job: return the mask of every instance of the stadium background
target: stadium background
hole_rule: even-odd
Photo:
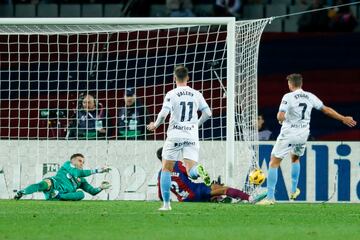
[[[70,98],[70,108],[75,108],[78,103],[77,98],[76,83],[68,85],[67,81],[60,81],[69,77],[73,79],[80,79],[80,89],[98,92],[98,99],[110,110],[109,115],[116,116],[114,109],[115,105],[122,106],[123,91],[116,91],[117,88],[125,89],[125,67],[132,68],[127,74],[128,84],[137,86],[137,94],[142,101],[150,105],[155,102],[161,103],[161,96],[163,88],[150,89],[158,94],[155,98],[145,90],[146,85],[163,84],[163,74],[171,75],[172,67],[157,67],[174,60],[174,56],[166,58],[167,51],[157,52],[157,58],[147,59],[148,69],[135,71],[135,63],[139,66],[145,66],[145,58],[139,61],[132,60],[125,64],[126,48],[120,46],[120,53],[119,71],[115,71],[117,62],[113,61],[109,64],[105,61],[100,61],[98,68],[97,82],[93,79],[89,79],[87,70],[86,59],[92,58],[85,47],[76,47],[77,38],[72,38],[73,44],[70,48],[72,53],[67,62],[68,54],[60,55],[61,64],[58,70],[58,63],[50,64],[50,75],[45,71],[49,68],[47,64],[40,64],[35,61],[47,59],[47,55],[42,56],[37,54],[36,44],[32,48],[26,45],[27,38],[23,36],[19,39],[24,43],[20,49],[11,49],[15,54],[7,54],[7,37],[1,35],[0,52],[1,122],[1,130],[0,137],[4,139],[8,137],[32,138],[36,137],[45,138],[49,137],[64,139],[66,124],[62,118],[63,126],[57,134],[51,134],[45,129],[47,124],[46,119],[39,122],[43,130],[37,131],[39,111],[35,109],[27,111],[27,105],[36,108],[38,90],[41,92],[39,110],[51,108],[67,108],[66,98]],[[287,33],[264,33],[260,45],[258,90],[259,110],[263,113],[268,126],[276,136],[280,128],[276,120],[276,115],[281,96],[288,91],[285,76],[293,72],[301,72],[304,76],[304,89],[312,91],[327,105],[331,106],[345,115],[354,115],[355,120],[360,120],[355,113],[360,112],[360,49],[358,45],[360,41],[360,33],[305,33],[301,34]],[[359,125],[351,129],[336,121],[328,118],[319,112],[314,111],[311,126],[312,140],[343,140],[358,141],[360,137],[360,129]],[[218,139],[222,136],[226,136],[226,120],[224,115],[225,111],[215,111],[212,120],[207,122],[203,137],[207,139]],[[209,60],[200,53],[195,56],[190,54],[185,61],[196,62],[189,67],[191,71],[197,73],[191,75],[195,86],[200,83],[203,72],[206,79],[210,79],[211,70],[207,68],[204,73],[203,59]],[[221,96],[212,96],[218,98],[212,102],[214,108],[220,106]],[[56,60],[59,56],[55,47],[50,57]],[[155,111],[160,110],[149,108],[151,117],[155,119]],[[18,111],[14,106],[18,106],[18,97],[23,111]],[[31,60],[31,64],[18,64],[18,59],[24,62]],[[18,41],[17,36],[12,36],[9,41]],[[110,139],[115,136],[115,130],[109,134]],[[214,46],[210,44],[206,48],[209,52]],[[211,87],[211,81],[206,81],[205,86]],[[33,37],[29,41],[36,43],[37,37]],[[116,119],[113,119],[111,124],[115,129]],[[119,34],[118,38],[123,40],[127,37]],[[56,98],[62,99],[58,107]],[[163,135],[158,133],[157,140],[161,139]],[[209,97],[210,92],[204,92],[205,97]],[[24,51],[18,57],[17,50]],[[115,58],[115,54],[109,56],[109,60]],[[222,74],[222,80],[226,82],[226,76]],[[77,59],[84,62],[78,66]],[[197,46],[205,49],[205,44]],[[28,98],[34,98],[33,102],[29,102]],[[128,46],[135,50],[136,45]],[[167,85],[166,90],[170,89],[172,85]],[[70,94],[65,93],[68,87]],[[219,60],[223,53],[219,52]],[[34,120],[28,121],[29,116]],[[213,129],[206,128],[213,125]],[[81,52],[78,56],[75,51]],[[222,65],[227,65],[225,60]],[[11,105],[11,111],[7,110]]]

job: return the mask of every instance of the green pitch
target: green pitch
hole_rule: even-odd
[[[30,201],[26,200],[14,201],[0,201],[0,239],[89,239],[93,240],[122,239],[138,239],[142,240],[159,239],[173,240],[214,239],[218,240],[247,239],[326,239],[360,239],[360,204],[279,204],[272,206],[258,206],[242,204],[181,203],[173,203],[171,212],[157,212],[160,202],[101,201],[63,202]]]

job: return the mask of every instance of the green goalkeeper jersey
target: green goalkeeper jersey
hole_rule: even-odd
[[[68,161],[63,164],[63,165],[58,171],[54,177],[50,177],[51,181],[52,181],[53,185],[50,191],[45,192],[46,199],[51,199],[51,194],[55,189],[61,193],[67,193],[74,192],[78,189],[82,189],[86,192],[90,193],[91,195],[95,195],[102,190],[99,188],[95,188],[88,183],[84,177],[90,176],[93,173],[92,170],[85,170],[79,169],[74,166]]]

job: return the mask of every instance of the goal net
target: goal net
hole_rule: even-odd
[[[200,128],[200,161],[208,170],[213,179],[220,177],[224,183],[244,189],[248,171],[257,165],[257,130],[256,126],[257,112],[257,62],[260,37],[268,19],[236,22],[231,18],[220,18],[188,19],[2,19],[0,27],[0,74],[1,86],[0,135],[1,139],[0,172],[0,198],[11,198],[12,192],[54,173],[73,154],[79,152],[86,156],[86,167],[92,168],[106,164],[114,168],[110,174],[90,177],[89,182],[96,185],[104,178],[113,182],[113,187],[109,192],[100,194],[96,199],[156,199],[156,178],[161,165],[156,156],[156,150],[161,147],[166,137],[166,124],[153,133],[146,132],[146,124],[154,120],[161,107],[166,92],[174,88],[173,73],[175,65],[185,65],[190,71],[190,86],[202,92],[213,112],[213,117]],[[42,197],[35,195],[28,198]],[[249,192],[251,187],[246,187]]]

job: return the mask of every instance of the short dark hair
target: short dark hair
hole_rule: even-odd
[[[75,159],[73,158],[79,157],[84,158],[84,155],[80,153],[76,153],[72,155],[71,154],[70,160]]]
[[[130,87],[128,88],[126,88],[125,94],[127,97],[131,97],[135,95],[135,89]]]
[[[293,86],[297,87],[301,87],[302,85],[303,79],[302,75],[297,73],[295,73],[288,75],[286,78],[287,80],[291,82]]]
[[[157,154],[157,158],[161,161],[162,161],[162,152],[163,148],[162,147],[158,149],[156,153]]]
[[[184,81],[188,75],[188,69],[185,67],[181,65],[179,66],[177,66],[174,71],[174,75],[175,75],[177,80],[180,82],[184,82]]]

